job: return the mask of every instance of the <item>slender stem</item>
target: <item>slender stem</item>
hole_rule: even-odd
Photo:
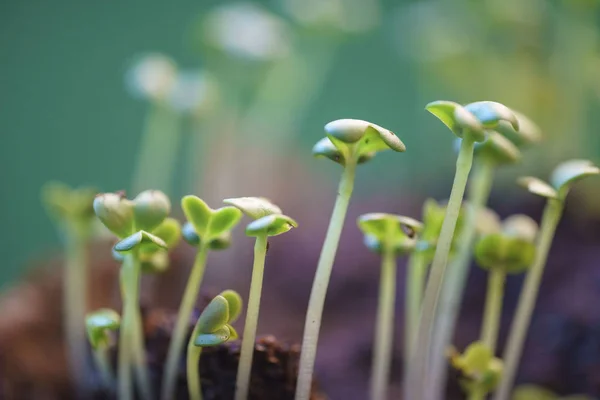
[[[421,305],[427,272],[427,260],[424,252],[416,251],[412,253],[408,263],[408,275],[406,281],[405,323],[405,343],[404,347],[405,369],[405,374],[408,370],[409,362],[416,339],[420,315]]]
[[[395,252],[392,246],[386,245],[383,254],[380,279],[379,298],[375,338],[375,349],[373,359],[371,380],[370,397],[371,400],[386,400],[387,394],[392,356],[392,348],[394,328],[394,314],[396,291],[396,275],[397,269],[395,257]]]
[[[131,350],[132,360],[134,368],[136,383],[142,399],[146,400],[150,400],[152,396],[151,384],[148,370],[146,362],[146,358],[144,342],[144,335],[139,304],[139,276],[138,274],[137,285],[138,289],[136,295],[133,300],[137,303],[134,308],[135,314],[133,321]]]
[[[74,380],[76,391],[81,393],[84,387],[86,352],[85,319],[87,307],[87,259],[86,238],[74,227],[66,232],[66,266],[64,270],[63,304],[64,310],[64,323],[70,371]]]
[[[95,362],[104,385],[107,391],[111,391],[114,383],[114,378],[108,355],[107,349],[101,348],[94,351],[93,355],[94,355]]]
[[[521,356],[524,343],[531,319],[546,262],[556,229],[562,215],[563,207],[562,201],[555,199],[549,199],[545,208],[541,223],[540,233],[537,245],[536,257],[526,277],[520,296],[516,312],[503,356],[504,363],[504,370],[499,387],[493,400],[507,400],[510,395]]]
[[[202,394],[199,370],[199,364],[202,348],[194,345],[194,342],[197,335],[197,330],[195,328],[188,342],[187,346],[186,369],[188,389],[189,399],[192,400],[202,400]]]
[[[119,400],[129,400],[133,399],[131,376],[132,368],[132,355],[131,351],[133,340],[132,334],[134,329],[136,311],[135,307],[136,303],[134,299],[138,291],[140,266],[138,257],[133,253],[126,254],[122,265],[120,274],[123,306],[123,311],[122,320],[119,338],[118,373],[118,396]]]
[[[488,283],[486,300],[482,326],[481,337],[482,342],[490,348],[493,353],[495,352],[499,330],[502,308],[503,297],[506,274],[503,268],[492,268],[488,275]]]
[[[462,141],[456,165],[456,172],[441,231],[433,261],[430,274],[425,291],[415,351],[411,365],[410,375],[406,387],[406,399],[420,399],[427,400],[424,395],[426,386],[428,382],[428,367],[430,347],[436,309],[443,281],[454,232],[459,213],[462,205],[462,201],[472,163],[474,143],[467,135]]]
[[[163,378],[162,386],[161,399],[168,400],[174,398],[174,393],[178,369],[178,364],[180,359],[194,306],[197,297],[204,273],[208,251],[208,246],[202,242],[198,250],[193,267],[187,283],[179,310],[176,323],[171,340],[167,356]]]
[[[311,292],[306,318],[299,367],[299,372],[295,400],[308,400],[310,396],[314,366],[323,309],[330,277],[350,198],[353,190],[356,162],[352,159],[345,167],[338,190],[338,194],[324,243],[320,256]]]
[[[257,327],[262,286],[265,260],[268,240],[266,235],[261,235],[256,238],[254,250],[254,263],[246,317],[237,374],[236,391],[235,400],[247,400],[248,394]]]
[[[468,202],[456,257],[451,261],[451,265],[448,269],[443,286],[436,321],[432,347],[431,372],[431,381],[428,388],[433,398],[442,398],[446,386],[447,372],[447,364],[445,354],[446,349],[450,346],[455,329],[466,284],[475,239],[477,218],[480,212],[487,204],[493,181],[495,164],[482,158],[474,166],[468,192]]]

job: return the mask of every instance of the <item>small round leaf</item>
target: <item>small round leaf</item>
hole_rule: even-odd
[[[206,236],[208,225],[210,221],[213,211],[204,201],[197,197],[192,195],[189,195],[182,198],[182,208],[187,219],[194,227],[195,232],[201,237]]]
[[[312,150],[312,154],[317,157],[324,157],[328,158],[333,161],[342,165],[345,165],[345,159],[342,153],[333,143],[333,142],[327,137],[321,139],[314,145]]]
[[[167,250],[160,250],[155,252],[146,254],[140,254],[141,267],[142,273],[147,274],[152,274],[163,273],[168,269],[169,265],[169,258]]]
[[[213,333],[226,324],[229,320],[229,307],[227,299],[222,296],[218,295],[208,304],[199,317],[196,325],[197,331],[201,333]]]
[[[512,110],[517,119],[519,124],[518,130],[515,130],[509,122],[504,121],[500,121],[497,127],[493,128],[507,138],[517,146],[520,147],[524,147],[542,141],[542,133],[540,128],[533,121],[523,114]]]
[[[488,369],[489,365],[493,358],[493,354],[490,348],[482,342],[477,341],[469,345],[461,356],[462,368],[460,368],[466,376],[477,376],[483,374]]]
[[[210,239],[209,244],[209,248],[212,250],[221,250],[229,248],[231,244],[231,232],[226,232],[221,235],[217,237]],[[182,226],[182,235],[185,241],[189,244],[196,247],[200,244],[201,240],[195,230],[193,225],[189,222],[188,222]]]
[[[558,194],[557,191],[545,182],[539,179],[534,177],[526,176],[527,177],[522,177],[517,180],[517,184],[525,188],[531,193],[547,198],[552,199],[558,198]]]
[[[176,246],[179,241],[181,237],[181,227],[179,222],[173,218],[166,218],[161,224],[152,231],[152,234],[162,239],[166,244],[169,249],[171,249]]]
[[[226,299],[228,303],[229,316],[228,323],[233,323],[238,318],[241,313],[243,306],[243,302],[241,296],[236,291],[230,290],[225,290],[219,294]]]
[[[135,218],[135,225],[136,229],[141,230],[151,231],[161,224],[169,214],[171,209],[171,203],[167,196],[162,192],[158,190],[147,190],[140,193],[133,201],[133,206]]]
[[[238,333],[233,326],[229,325],[226,325],[230,332],[230,336],[228,340],[235,340],[239,338],[239,334]]]
[[[435,101],[426,105],[426,110],[433,114],[435,116],[451,130],[454,134],[460,138],[463,138],[464,133],[467,132],[472,135],[475,141],[481,141],[485,140],[485,134],[483,126],[479,120],[471,113],[457,103],[449,101]]]
[[[213,213],[210,220],[207,231],[206,236],[211,238],[220,236],[224,233],[229,231],[239,222],[243,215],[241,211],[234,207],[228,206],[215,210]]]
[[[475,148],[475,154],[480,158],[488,159],[496,165],[512,164],[521,160],[521,153],[517,147],[512,142],[502,135],[493,131],[489,131],[487,140],[481,143],[478,143]]]
[[[262,197],[242,197],[236,198],[225,199],[223,202],[237,208],[247,215],[254,219],[258,219],[271,214],[281,214],[282,212],[280,208],[267,199]]]
[[[517,132],[519,129],[519,122],[513,111],[501,103],[490,101],[478,101],[465,105],[464,108],[474,115],[482,123],[485,128],[496,128],[501,121],[507,121]]]
[[[119,329],[120,325],[120,316],[115,310],[104,308],[106,309],[101,309],[87,315],[86,318],[86,329],[89,341],[93,349],[107,348],[110,343],[109,331],[115,331]]]
[[[288,216],[280,214],[272,214],[253,221],[246,228],[246,235],[251,236],[257,236],[261,235],[272,236],[277,236],[297,227],[297,222]]]
[[[571,184],[578,180],[582,179],[586,177],[600,174],[600,169],[588,160],[569,160],[571,161],[564,162],[555,168],[551,176],[550,181],[553,187],[560,192],[566,192]]]
[[[229,325],[224,325],[218,329],[214,332],[208,333],[201,333],[196,337],[194,341],[194,345],[198,347],[205,347],[216,346],[224,343],[231,338],[231,331]]]
[[[93,202],[93,208],[96,215],[105,226],[119,238],[127,237],[133,233],[134,215],[133,206],[132,202],[126,199],[122,194],[114,193],[106,193],[96,196]]]
[[[504,220],[502,230],[505,234],[510,236],[519,238],[533,242],[535,241],[539,228],[537,222],[530,217],[526,215],[520,214],[516,214],[511,216]]]
[[[114,250],[118,252],[127,252],[132,250],[136,248],[140,249],[139,245],[144,247],[143,251],[147,253],[152,252],[153,247],[157,250],[161,248],[166,250],[167,246],[166,243],[158,237],[145,231],[139,231],[125,238],[120,241],[114,246]]]

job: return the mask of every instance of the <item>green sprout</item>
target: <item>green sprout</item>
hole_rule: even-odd
[[[460,382],[462,388],[468,395],[468,400],[484,400],[487,394],[494,390],[498,383],[503,372],[503,366],[502,361],[498,358],[494,357],[493,352],[485,343],[478,341],[469,345],[465,350],[463,354],[459,354],[453,349],[450,350],[450,358],[452,366],[456,369],[460,371],[463,377]]]
[[[518,182],[530,192],[543,197],[547,199],[541,223],[540,232],[537,242],[537,251],[535,259],[526,277],[503,356],[506,368],[498,389],[493,400],[508,400],[520,359],[525,339],[530,323],[538,292],[546,262],[556,229],[562,215],[565,201],[571,186],[575,182],[586,177],[600,174],[600,169],[588,160],[571,160],[561,164],[552,172],[549,184],[537,178],[531,177],[520,178]]]
[[[182,298],[168,351],[162,385],[161,398],[165,400],[172,399],[175,388],[178,366],[188,330],[188,322],[193,311],[194,306],[204,274],[208,251],[228,248],[230,241],[230,232],[238,223],[242,216],[242,212],[234,207],[224,207],[214,210],[209,207],[204,201],[195,196],[188,195],[183,198],[181,203],[188,222],[182,229],[182,233],[185,240],[192,245],[197,247],[196,257]]]
[[[121,322],[119,314],[115,311],[111,309],[101,309],[87,315],[85,320],[88,339],[92,348],[96,365],[100,374],[104,385],[107,390],[112,390],[114,379],[109,358],[108,351],[112,343],[112,339],[110,333],[118,330]]]
[[[231,325],[239,316],[243,306],[241,296],[236,292],[232,290],[226,290],[221,293],[212,300],[202,312],[189,339],[187,347],[187,377],[189,397],[190,400],[202,400],[202,394],[199,373],[199,361],[201,353],[201,349],[204,347],[216,346],[224,343],[229,340],[234,340],[238,338],[237,332]]]
[[[356,165],[367,161],[374,156],[377,152],[389,149],[399,152],[405,151],[405,146],[399,138],[391,131],[366,121],[350,119],[341,119],[328,123],[325,127],[327,137],[320,140],[313,148],[313,155],[327,157],[343,166],[344,170],[338,189],[338,194],[318,263],[312,288],[306,317],[299,368],[299,373],[295,400],[308,400],[310,395],[314,365],[323,309],[329,281],[350,198],[353,190]]]
[[[462,139],[456,165],[456,172],[443,224],[432,263],[430,274],[424,294],[422,310],[416,344],[408,374],[409,379],[406,388],[406,398],[416,399],[425,398],[424,392],[432,388],[425,388],[428,384],[430,352],[438,301],[441,291],[455,229],[473,159],[473,155],[476,143],[485,141],[488,135],[486,130],[495,128],[501,120],[510,122],[517,131],[518,121],[512,112],[505,106],[499,103],[487,101],[471,103],[463,107],[459,104],[447,101],[437,101],[427,105],[426,109],[439,119],[458,137]]]
[[[430,386],[439,398],[446,385],[446,359],[442,355],[451,342],[464,291],[476,236],[477,227],[481,220],[481,211],[485,209],[490,193],[496,170],[506,165],[511,165],[520,161],[521,157],[520,149],[541,141],[541,132],[538,126],[523,114],[513,111],[518,121],[518,131],[511,123],[501,120],[493,130],[488,130],[488,140],[475,146],[473,171],[468,188],[464,231],[455,236],[457,240],[457,254],[447,272],[443,286],[437,316],[432,353],[437,355],[432,361],[431,372],[432,382]]]
[[[66,260],[63,282],[63,299],[65,342],[67,343],[69,366],[76,385],[77,390],[81,389],[85,373],[86,344],[85,339],[84,318],[87,311],[87,286],[88,262],[87,245],[93,230],[94,214],[92,206],[93,200],[97,192],[92,188],[71,189],[67,185],[57,182],[52,182],[45,185],[42,189],[42,200],[49,215],[58,227],[65,246]]]
[[[244,400],[248,398],[248,394],[256,335],[266,254],[267,250],[269,237],[282,234],[297,226],[296,222],[291,218],[281,214],[281,209],[265,198],[249,197],[225,199],[225,203],[236,207],[255,220],[246,227],[246,235],[255,237],[254,260],[245,324],[237,375],[235,400]]]
[[[133,368],[141,397],[148,400],[152,397],[150,381],[146,364],[143,333],[139,302],[139,289],[143,263],[153,259],[158,254],[167,249],[168,243],[156,234],[159,234],[172,244],[178,239],[179,224],[167,217],[171,208],[170,201],[164,193],[154,190],[149,190],[140,193],[135,199],[129,200],[121,193],[107,193],[99,195],[94,199],[93,206],[96,216],[112,233],[120,239],[113,248],[113,253],[122,263],[120,278],[123,303],[122,324],[119,335],[118,384],[118,398],[123,399],[133,398],[131,379],[131,373]]]
[[[412,218],[390,214],[380,213],[371,213],[360,216],[357,222],[360,229],[364,234],[365,245],[372,251],[382,255],[379,296],[375,338],[375,348],[372,366],[370,394],[370,400],[383,400],[387,398],[387,391],[391,366],[394,319],[394,308],[396,293],[396,275],[397,269],[396,260],[397,256],[407,254],[415,248],[417,233],[422,229],[422,224]]]

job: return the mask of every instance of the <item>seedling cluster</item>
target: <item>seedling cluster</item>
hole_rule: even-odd
[[[394,331],[397,257],[408,256],[405,309],[404,380],[405,399],[442,400],[447,362],[460,372],[462,386],[470,400],[481,400],[493,392],[495,400],[509,400],[547,257],[570,188],[575,181],[600,172],[589,160],[570,160],[556,167],[548,184],[534,177],[521,178],[518,182],[530,192],[548,199],[540,225],[525,215],[513,215],[502,222],[494,212],[486,208],[495,169],[521,160],[523,148],[540,140],[539,129],[524,116],[497,102],[485,101],[464,105],[447,101],[436,101],[425,107],[457,136],[458,152],[454,182],[448,201],[442,204],[430,199],[424,203],[421,222],[406,216],[375,212],[359,216],[357,223],[364,236],[364,246],[381,257],[381,275],[374,344],[370,396],[371,400],[386,400],[390,376]],[[121,264],[120,285],[123,302],[121,316],[114,310],[102,309],[88,315],[86,322],[88,337],[106,388],[114,387],[114,377],[106,354],[112,343],[112,332],[117,330],[119,347],[117,389],[119,399],[134,399],[134,379],[141,399],[155,399],[148,376],[139,301],[140,274],[164,271],[169,265],[168,251],[182,238],[197,250],[195,259],[182,297],[165,364],[160,397],[165,400],[174,398],[177,375],[188,339],[186,359],[189,398],[202,399],[198,368],[202,347],[218,345],[239,337],[232,325],[243,309],[241,296],[230,290],[223,291],[205,307],[190,334],[190,321],[211,250],[225,250],[231,245],[231,232],[245,215],[253,220],[245,227],[245,235],[255,238],[254,257],[236,384],[236,400],[248,399],[249,388],[267,251],[270,238],[287,232],[299,225],[268,199],[260,197],[225,198],[225,206],[213,210],[202,199],[188,194],[180,202],[187,221],[183,226],[169,216],[172,202],[159,190],[147,190],[130,200],[121,193],[102,193],[93,199],[93,212],[117,240],[112,253]],[[341,118],[325,125],[325,136],[313,146],[313,155],[330,159],[343,167],[337,196],[321,252],[307,309],[295,400],[309,400],[323,309],[331,273],[354,185],[356,167],[385,150],[406,151],[404,143],[390,130],[366,121]],[[450,342],[471,258],[488,273],[488,286],[480,338],[460,352]],[[91,223],[90,196],[59,187],[45,191],[49,208],[72,237],[84,237]],[[496,353],[506,274],[527,274],[503,357]]]

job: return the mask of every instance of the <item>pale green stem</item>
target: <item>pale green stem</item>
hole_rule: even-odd
[[[423,298],[423,294],[427,273],[427,259],[424,252],[416,251],[412,253],[407,266],[406,292],[405,311],[405,343],[404,347],[405,375],[409,368],[409,363],[413,348],[415,345],[420,315],[421,303]]]
[[[393,352],[392,349],[394,329],[394,315],[396,291],[396,274],[397,270],[394,247],[386,244],[382,260],[379,293],[379,300],[375,336],[375,348],[372,367],[370,395],[370,400],[385,400],[387,397],[387,393]]]
[[[134,399],[131,375],[132,371],[132,346],[134,342],[133,334],[135,330],[136,306],[137,303],[135,299],[139,289],[139,276],[141,267],[137,255],[133,252],[125,255],[120,274],[123,306],[122,320],[119,337],[118,372],[118,400],[129,400]]]
[[[415,350],[409,373],[409,380],[406,384],[406,399],[414,399],[431,400],[424,396],[426,387],[429,382],[428,370],[429,358],[434,320],[438,301],[443,281],[456,224],[462,204],[463,197],[472,163],[474,143],[467,135],[462,141],[456,165],[456,172],[450,196],[432,264],[429,278],[425,290]]]
[[[514,381],[519,364],[526,336],[531,320],[546,262],[556,229],[562,215],[563,207],[562,201],[555,199],[549,199],[542,218],[535,260],[527,274],[520,296],[515,316],[503,355],[504,367],[501,381],[493,400],[508,400]]]
[[[306,317],[299,368],[298,380],[295,397],[296,400],[309,400],[311,389],[314,366],[323,309],[330,277],[350,198],[353,190],[356,162],[352,159],[345,167],[338,190],[338,194],[324,243],[320,256],[312,288]]]
[[[66,265],[64,271],[63,303],[64,313],[64,325],[70,369],[77,392],[81,393],[84,389],[84,382],[86,370],[86,347],[85,320],[87,308],[87,259],[88,259],[85,236],[75,228],[66,230]]]
[[[256,237],[254,252],[254,262],[247,310],[237,374],[236,391],[235,400],[247,400],[252,366],[259,311],[264,269],[267,246],[267,234]]]
[[[190,319],[203,277],[205,268],[208,251],[208,244],[201,243],[185,289],[178,313],[177,319],[169,347],[162,384],[161,399],[166,400],[173,399],[178,369],[178,366],[187,332],[189,328]]]
[[[137,386],[142,399],[149,400],[152,398],[152,393],[150,380],[146,360],[144,341],[144,335],[139,304],[139,275],[138,277],[138,291],[134,299],[136,303],[135,308],[135,317],[133,321],[131,351],[132,361],[134,368],[135,377]]]
[[[447,372],[447,363],[445,352],[450,347],[459,313],[468,275],[476,233],[477,218],[481,210],[487,205],[493,181],[495,165],[489,161],[482,159],[474,165],[472,178],[469,184],[468,199],[464,221],[456,255],[448,269],[444,282],[438,309],[433,337],[431,367],[431,381],[428,388],[433,398],[442,398],[446,386]]]
[[[202,396],[201,383],[199,371],[199,364],[202,348],[194,345],[194,341],[198,334],[198,333],[195,327],[187,345],[186,369],[189,400],[202,400]]]
[[[97,368],[105,388],[110,391],[113,388],[114,378],[110,363],[109,356],[108,352],[106,348],[100,348],[95,350],[94,350],[93,354]]]
[[[168,194],[172,195],[173,188],[172,186],[181,137],[179,130],[179,114],[164,102],[154,102],[150,107],[146,120],[145,128],[143,132],[134,170],[132,187],[134,194],[151,188],[163,191]]]
[[[481,338],[482,342],[489,347],[493,354],[495,352],[500,324],[502,309],[503,297],[506,274],[503,268],[492,268],[488,274],[488,283],[486,301],[482,325]]]

